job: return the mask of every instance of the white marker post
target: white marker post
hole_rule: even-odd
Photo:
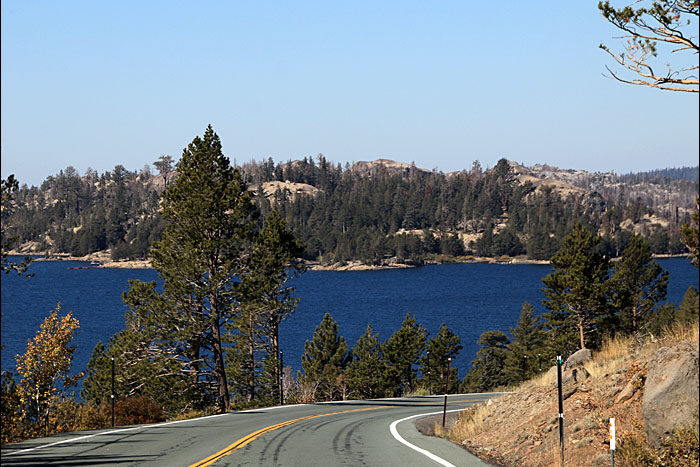
[[[611,466],[614,467],[614,452],[616,448],[615,424],[615,420],[614,418],[610,418],[609,424],[610,436],[610,442],[611,462]]]

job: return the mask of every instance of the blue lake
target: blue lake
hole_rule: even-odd
[[[436,334],[441,323],[445,322],[461,339],[464,348],[457,357],[455,363],[462,378],[478,349],[476,342],[483,331],[497,329],[507,331],[516,324],[523,301],[528,301],[540,312],[544,311],[541,279],[552,270],[549,265],[452,264],[393,270],[346,272],[324,271],[308,271],[294,282],[300,302],[296,313],[282,324],[280,336],[286,364],[300,370],[305,341],[312,337],[314,330],[326,312],[330,313],[339,324],[339,331],[351,348],[370,323],[383,341],[398,329],[406,313],[412,313],[432,335]],[[2,318],[2,370],[15,370],[15,355],[25,352],[27,340],[33,337],[46,315],[60,302],[63,315],[70,310],[81,323],[74,342],[77,346],[72,372],[84,370],[97,341],[105,342],[123,327],[123,318],[126,308],[121,301],[121,294],[128,289],[128,279],[150,281],[159,279],[155,270],[106,268],[68,270],[69,266],[81,266],[87,263],[67,261],[36,261],[29,268],[35,275],[32,279],[3,274],[1,294]],[[698,287],[698,271],[684,257],[657,260],[670,274],[668,301],[678,304],[689,286]]]

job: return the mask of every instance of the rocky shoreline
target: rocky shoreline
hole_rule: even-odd
[[[357,261],[352,261],[327,265],[323,265],[317,262],[305,262],[309,270],[330,271],[362,271],[412,268],[426,265],[479,263],[513,265],[527,264],[532,265],[547,265],[551,263],[546,260],[534,260],[528,259],[524,256],[512,257],[483,257],[468,256],[464,257],[452,258],[448,261],[427,260],[420,264],[399,263],[392,259],[380,265],[370,265]],[[97,263],[96,267],[111,268],[140,269],[148,269],[152,268],[151,260],[112,260],[108,252],[98,252],[79,257],[64,253],[51,253],[47,252],[35,253],[29,253],[12,250],[9,255],[23,256],[28,255],[34,258],[34,261],[85,261]],[[654,255],[655,258],[685,257],[688,255]]]

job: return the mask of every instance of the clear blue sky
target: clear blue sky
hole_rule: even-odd
[[[598,15],[597,1],[498,2],[350,1],[346,2],[134,1],[104,2],[2,0],[1,158],[3,179],[13,172],[22,184],[36,185],[71,164],[82,174],[89,166],[101,173],[119,164],[136,171],[166,153],[178,160],[183,148],[210,123],[222,139],[225,154],[238,163],[270,157],[279,162],[323,153],[330,160],[341,163],[388,158],[446,172],[470,167],[476,158],[489,168],[502,156],[525,164],[548,163],[563,168],[624,172],[698,164],[698,94],[664,92],[625,85],[601,76],[611,61],[597,46],[601,41],[618,50],[617,32]]]

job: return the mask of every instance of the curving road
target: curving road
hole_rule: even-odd
[[[1,464],[10,466],[51,465],[73,466],[134,465],[201,467],[208,465],[265,466],[411,466],[426,465],[483,466],[487,464],[446,440],[420,435],[413,422],[425,414],[442,413],[443,396],[420,397],[340,402],[286,406],[231,413],[191,420],[113,429],[70,433],[8,445],[2,448]],[[448,411],[462,409],[500,394],[450,395],[448,401]]]

